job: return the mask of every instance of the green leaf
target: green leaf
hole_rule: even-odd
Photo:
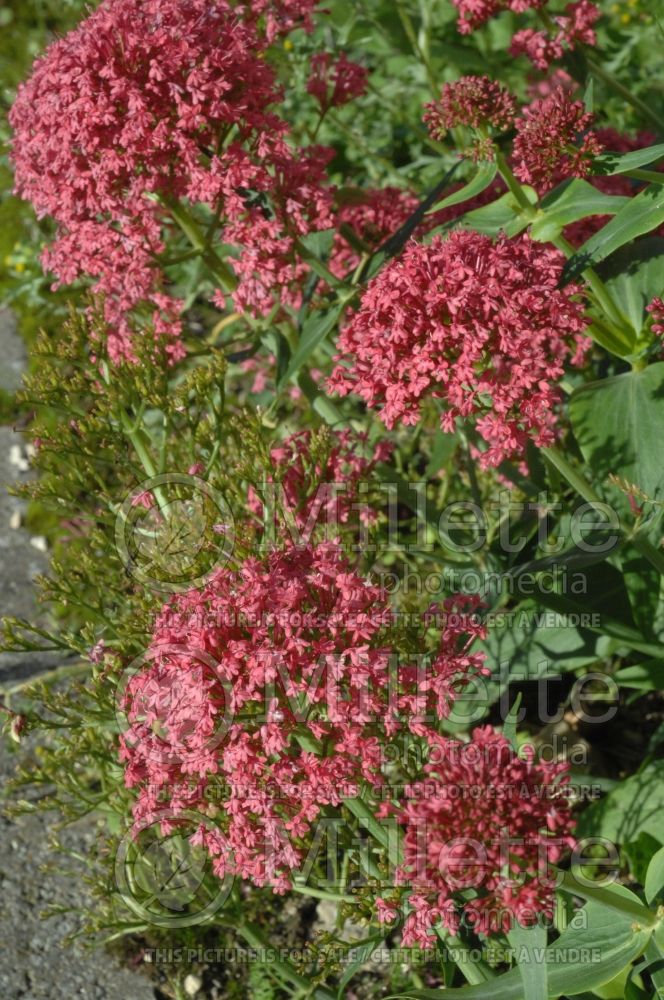
[[[598,271],[608,290],[637,335],[641,333],[647,317],[646,308],[654,297],[662,293],[664,286],[664,240],[660,237],[645,237],[628,246],[621,248],[599,267]]]
[[[664,689],[664,660],[653,660],[640,664],[622,668],[613,675],[615,680],[619,685],[644,691]]]
[[[600,230],[589,239],[566,263],[563,274],[563,281],[572,280],[588,267],[593,266],[604,259],[625,244],[644,234],[655,230],[664,220],[664,186],[657,184],[651,184],[633,198]]]
[[[657,839],[661,838],[661,822],[664,809],[664,760],[659,760],[650,764],[641,771],[623,781],[603,799],[593,803],[580,815],[576,833],[578,837],[599,836],[607,838],[618,843],[624,843],[634,840],[642,830]]]
[[[321,344],[337,322],[341,312],[341,306],[336,306],[324,313],[316,313],[309,317],[302,330],[300,341],[283,375],[278,384],[279,389],[293,377],[308,360],[317,347]]]
[[[507,192],[495,201],[489,204],[473,210],[463,215],[459,221],[466,227],[490,236],[495,236],[504,231],[512,236],[516,235],[527,227],[529,221],[524,219],[520,212],[512,194]],[[537,195],[532,188],[523,188],[533,205],[537,200]]]
[[[570,399],[569,409],[573,430],[584,457],[603,484],[611,473],[637,485],[652,501],[664,497],[664,464],[661,459],[664,436],[664,361],[646,368],[588,384],[576,390]],[[614,502],[626,509],[627,500],[616,488],[610,493]]]
[[[519,719],[519,711],[522,699],[522,693],[519,692],[507,716],[504,721],[503,728],[503,735],[511,744],[514,749],[517,749],[516,744],[517,726]]]
[[[342,1000],[346,993],[346,987],[360,969],[369,959],[371,955],[380,945],[384,940],[385,936],[382,932],[364,940],[352,944],[351,949],[353,952],[357,952],[357,958],[345,965],[345,970],[339,981],[338,987],[337,1000]]]
[[[651,905],[664,888],[664,846],[653,855],[647,870],[644,887],[646,898]]]
[[[541,959],[547,947],[547,932],[546,927],[538,925],[530,927],[523,927],[517,922],[508,935],[509,944],[515,948],[520,957],[518,964],[522,983],[524,996],[531,1000],[547,1000],[548,995],[547,970],[547,963]]]
[[[651,930],[635,928],[633,916],[609,908],[595,901],[589,901],[581,912],[586,916],[581,928],[573,921],[556,942],[545,952],[549,997],[575,996],[596,988],[612,980],[644,951],[650,939]],[[426,1000],[524,1000],[524,989],[520,970],[516,968],[486,983],[454,989],[409,991],[406,996]],[[635,896],[620,886],[619,890],[636,900]],[[577,960],[570,960],[567,956],[578,955]]]
[[[448,433],[438,429],[433,434],[431,455],[425,473],[425,478],[432,478],[440,469],[444,467],[453,455],[459,444],[459,439],[456,433]]]
[[[327,259],[332,247],[336,231],[333,227],[325,230],[317,231],[310,233],[305,236],[300,237],[300,243],[306,247],[307,251],[319,259],[323,260]]]
[[[476,172],[472,179],[460,189],[452,193],[436,203],[428,210],[427,215],[466,201],[478,195],[490,185],[497,173],[497,166],[494,161],[480,162]]]
[[[556,673],[577,669],[594,662],[598,659],[596,648],[597,637],[592,633],[567,623],[563,614],[557,618],[555,612],[550,614],[541,608],[528,604],[517,610],[513,618],[507,616],[504,623],[500,622],[491,628],[486,639],[476,644],[473,649],[482,649],[488,656],[487,664],[498,680],[500,664],[508,665],[508,677],[520,677],[524,679],[537,676],[540,665],[545,661],[555,664]]]
[[[662,846],[661,839],[657,839],[647,832],[641,831],[636,839],[625,844],[624,851],[628,859],[631,874],[639,884],[644,885],[649,865],[653,857]]]
[[[660,159],[664,158],[664,145],[661,144],[623,154],[611,152],[606,152],[594,158],[592,173],[598,175],[609,176],[624,173],[651,164]]]
[[[607,195],[603,193],[584,180],[574,179],[566,182],[547,195],[540,204],[540,211],[531,226],[530,233],[534,239],[545,242],[555,238],[566,225],[580,219],[595,215],[615,215],[632,199],[628,197]]]
[[[628,546],[620,552],[620,562],[624,582],[635,623],[646,638],[653,639],[657,638],[661,596],[660,592],[663,581],[656,569],[643,556]]]

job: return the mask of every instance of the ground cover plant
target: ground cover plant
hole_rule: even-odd
[[[91,895],[77,932],[90,945],[120,947],[126,961],[146,961],[165,996],[212,995],[267,997],[651,997],[664,992],[663,669],[664,350],[664,78],[656,54],[664,30],[654,5],[503,0],[106,0],[26,18],[23,8],[8,8],[26,57],[5,56],[7,224],[5,295],[24,319],[31,369],[9,412],[24,425],[37,476],[22,488],[50,541],[51,573],[39,585],[51,622],[5,619],[3,649],[56,651],[60,664],[36,683],[3,691],[7,736],[37,746],[8,793],[10,810],[47,809],[58,827],[92,815],[99,825],[95,856],[68,858],[72,878],[87,878]]]

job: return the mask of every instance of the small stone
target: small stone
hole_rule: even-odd
[[[48,552],[48,546],[46,538],[43,536],[33,536],[30,540],[30,544],[36,549],[44,553]]]
[[[191,997],[195,997],[199,992],[202,986],[202,980],[198,975],[190,974],[186,976],[183,984],[185,993]]]
[[[17,468],[19,472],[28,472],[30,467],[28,460],[25,458],[19,445],[14,444],[10,446],[9,453],[9,463]]]
[[[9,525],[10,529],[14,530],[18,530],[20,528],[22,521],[22,516],[20,510],[16,510],[10,515]]]

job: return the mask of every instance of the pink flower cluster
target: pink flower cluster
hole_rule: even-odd
[[[515,920],[526,926],[543,916],[552,917],[555,886],[550,868],[574,842],[572,832],[574,824],[565,787],[569,780],[567,763],[537,761],[533,752],[516,754],[507,739],[488,726],[475,729],[471,742],[465,744],[436,735],[429,740],[430,763],[424,767],[428,777],[406,789],[406,800],[393,810],[404,829],[404,861],[397,877],[409,887],[408,911],[403,930],[403,945],[430,947],[434,926],[440,922],[454,933],[462,922],[483,935],[507,931]],[[377,912],[380,920],[391,921],[396,915],[396,907],[382,900]]]
[[[651,329],[654,334],[660,337],[664,336],[664,300],[660,297],[655,297],[647,307],[646,311],[650,314],[652,321]]]
[[[127,786],[139,790],[134,812],[137,823],[157,821],[166,805],[175,812],[196,809],[215,817],[216,829],[201,827],[195,838],[212,856],[215,872],[221,877],[230,872],[279,892],[288,890],[291,873],[303,858],[302,842],[323,807],[357,795],[360,782],[380,779],[382,739],[406,722],[415,731],[426,725],[426,713],[446,714],[458,688],[474,671],[482,670],[482,657],[468,652],[461,640],[483,632],[471,615],[452,614],[426,672],[407,662],[394,681],[389,632],[393,620],[384,592],[355,573],[336,542],[300,547],[290,546],[244,562],[237,571],[221,570],[203,589],[176,596],[161,612],[144,665],[130,677],[120,701],[127,723],[120,742]]]
[[[329,263],[330,270],[339,277],[349,274],[360,263],[361,253],[355,244],[359,244],[365,251],[374,251],[403,225],[418,207],[420,200],[414,192],[405,189],[390,186],[380,189],[358,189],[354,191],[344,190],[344,199],[337,209],[336,215],[338,231],[335,236]],[[450,222],[460,215],[493,201],[504,192],[503,180],[497,179],[481,193],[466,201],[426,215],[414,232],[415,238],[421,238],[431,230]],[[463,187],[463,183],[459,182],[448,189],[445,193],[450,194]],[[354,245],[349,241],[343,233],[349,230],[353,233]]]
[[[354,510],[359,512],[360,518],[366,521],[375,520],[375,512],[368,507],[366,495],[363,503],[357,495],[360,482],[367,483],[377,464],[388,461],[394,448],[385,438],[372,447],[368,445],[367,436],[346,430],[331,433],[330,446],[324,459],[312,461],[312,434],[306,430],[293,434],[270,452],[273,469],[268,482],[277,482],[283,492],[280,499],[299,530],[310,531],[317,525],[325,525],[328,531],[350,522]],[[262,513],[263,507],[253,487],[250,492],[250,509],[257,515]]]
[[[234,9],[248,19],[252,19],[258,22],[262,19],[264,32],[268,42],[273,41],[277,36],[285,34],[297,27],[301,27],[308,31],[313,29],[312,16],[318,0],[247,0],[243,0]]]
[[[367,84],[368,72],[364,67],[347,59],[343,52],[336,61],[330,53],[322,52],[313,55],[311,59],[311,75],[307,85],[307,91],[318,101],[322,114],[334,107],[342,106],[365,93]]]
[[[424,119],[432,136],[437,139],[442,139],[448,130],[460,125],[475,129],[490,127],[498,131],[503,131],[511,126],[514,118],[516,103],[511,94],[498,83],[485,76],[464,76],[456,81],[444,85],[439,100],[425,105]]]
[[[405,222],[417,207],[419,200],[413,192],[400,188],[389,186],[381,189],[370,188],[344,192],[344,200],[338,205],[336,214],[338,231],[335,235],[329,262],[331,272],[341,278],[357,267],[361,258],[361,251],[344,237],[343,230],[351,230],[357,244],[368,251],[374,251]]]
[[[546,0],[451,0],[459,13],[457,26],[460,33],[467,34],[478,28],[491,18],[506,10],[510,10],[515,13],[522,13],[530,9],[538,9],[546,5]]]
[[[480,462],[488,467],[521,453],[529,436],[542,446],[554,440],[557,385],[566,360],[574,360],[584,341],[585,323],[577,285],[557,288],[564,260],[561,254],[526,237],[492,239],[471,231],[454,231],[448,238],[434,237],[429,246],[411,242],[401,257],[384,268],[368,285],[359,308],[339,336],[337,365],[328,382],[339,394],[357,393],[370,408],[380,407],[385,426],[417,423],[426,397],[444,402],[440,426],[451,432],[457,417],[470,418],[487,445]]]
[[[545,184],[554,177],[584,177],[589,173],[593,157],[602,152],[603,146],[598,137],[589,130],[594,116],[586,112],[582,102],[573,100],[560,89],[547,97],[535,101],[523,110],[523,117],[516,120],[517,134],[513,142],[514,172],[521,181],[536,186]]]
[[[14,131],[13,154],[17,193],[33,203],[40,216],[50,215],[58,222],[58,236],[43,258],[62,284],[85,274],[97,279],[96,289],[105,296],[106,318],[115,330],[111,350],[117,358],[133,355],[129,311],[157,323],[161,332],[178,338],[180,303],[166,295],[161,264],[173,201],[206,204],[228,226],[223,238],[239,245],[237,306],[263,312],[275,301],[269,290],[297,282],[301,274],[294,262],[293,241],[301,233],[330,226],[331,193],[324,182],[329,153],[316,146],[296,154],[287,143],[287,125],[271,108],[280,98],[273,71],[264,57],[269,38],[297,23],[307,23],[314,0],[260,0],[236,6],[224,0],[106,0],[71,33],[51,45],[19,92],[10,116]]]
[[[545,71],[554,60],[562,59],[566,51],[571,51],[577,44],[596,45],[594,25],[601,15],[600,10],[589,0],[579,0],[566,6],[564,14],[553,18],[559,29],[553,36],[542,30],[524,29],[517,32],[513,37],[509,52],[514,56],[525,55],[537,69]]]

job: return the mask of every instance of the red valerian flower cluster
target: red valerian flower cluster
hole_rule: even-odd
[[[343,199],[337,208],[336,217],[338,231],[335,235],[328,266],[335,276],[342,278],[352,271],[360,263],[362,250],[374,251],[391,235],[396,231],[415,210],[420,201],[412,191],[392,186],[381,188],[358,189],[343,192]],[[353,244],[343,234],[349,231],[353,234]]]
[[[506,10],[510,10],[515,13],[522,13],[530,9],[539,9],[546,5],[546,0],[451,0],[459,13],[457,24],[459,32],[463,34],[468,34],[482,25],[491,18]]]
[[[510,48],[510,53],[515,56],[526,55],[537,69],[545,71],[554,60],[561,59],[566,51],[571,51],[577,44],[596,45],[594,25],[601,15],[599,9],[589,0],[578,0],[578,2],[568,4],[564,14],[553,18],[559,29],[554,36],[542,30],[524,29],[517,32],[513,37]]]
[[[402,256],[383,269],[368,285],[359,308],[339,336],[337,365],[328,382],[340,394],[356,393],[372,408],[380,407],[382,421],[391,429],[396,423],[415,424],[419,421],[422,402],[429,396],[445,403],[440,426],[451,432],[457,417],[470,418],[487,446],[480,459],[483,466],[497,465],[507,457],[520,454],[530,436],[541,446],[554,441],[557,383],[566,360],[575,361],[586,325],[577,285],[557,288],[564,260],[559,252],[535,242],[525,235],[515,239],[500,238],[494,243],[489,237],[470,231],[455,231],[446,239],[436,236],[428,247],[411,241]]]
[[[263,20],[263,28],[268,42],[273,41],[277,36],[285,34],[297,27],[301,27],[308,31],[313,29],[312,16],[318,0],[246,0],[241,0],[236,6],[237,12],[247,19],[256,21]]]
[[[367,502],[367,494],[359,495],[359,483],[368,485],[370,476],[378,463],[389,461],[393,448],[391,443],[383,438],[372,447],[368,445],[367,436],[347,430],[331,432],[330,446],[321,460],[312,460],[312,434],[307,429],[294,434],[270,451],[273,468],[267,485],[276,481],[283,493],[274,497],[274,502],[283,505],[299,530],[310,533],[317,525],[326,527],[328,535],[350,520],[354,511],[366,524],[375,521],[376,513]],[[262,514],[263,505],[252,487],[248,504],[253,513]]]
[[[498,83],[485,76],[464,76],[453,82],[444,85],[439,100],[425,105],[424,119],[433,137],[442,140],[448,130],[460,125],[472,128],[489,127],[502,131],[510,127],[515,115],[515,100],[511,94]]]
[[[652,321],[651,329],[654,334],[660,337],[664,335],[664,300],[660,297],[655,297],[647,307],[646,311],[651,315]]]
[[[516,120],[517,134],[513,143],[514,167],[515,175],[523,182],[537,186],[548,182],[554,177],[585,177],[590,171],[593,157],[602,152],[603,146],[598,137],[588,130],[593,122],[593,115],[586,112],[582,102],[572,100],[561,89],[523,109],[523,117]]]
[[[515,753],[507,739],[488,726],[475,729],[471,742],[466,744],[437,735],[429,740],[430,763],[424,767],[428,777],[406,789],[406,801],[391,809],[404,829],[404,859],[397,878],[410,888],[407,916],[403,927],[403,945],[427,948],[431,945],[433,927],[440,922],[455,933],[462,922],[483,935],[507,931],[515,920],[527,927],[542,916],[552,917],[555,886],[550,868],[573,843],[573,822],[566,788],[569,778],[567,763],[537,761],[532,752]],[[380,920],[392,921],[397,909],[383,901],[377,912]]]
[[[302,843],[323,807],[357,795],[362,781],[380,781],[382,739],[405,724],[417,732],[427,725],[427,713],[446,715],[460,683],[482,668],[482,656],[470,654],[461,639],[484,634],[463,604],[457,615],[452,601],[444,609],[449,618],[426,670],[410,663],[395,665],[388,639],[393,618],[383,591],[356,574],[336,542],[273,550],[266,557],[247,559],[237,571],[221,570],[202,589],[178,595],[161,611],[144,664],[129,679],[119,699],[126,723],[120,744],[127,786],[139,789],[134,813],[138,824],[160,820],[165,804],[174,812],[196,809],[217,819],[216,830],[200,828],[196,841],[207,848],[220,878],[229,872],[284,892],[303,856]]]
[[[341,278],[353,272],[362,259],[362,252],[374,252],[407,221],[421,203],[414,191],[388,186],[380,189],[369,188],[343,191],[343,200],[336,210],[337,228],[328,265],[333,274]],[[502,180],[497,179],[482,192],[460,205],[449,206],[438,211],[425,215],[414,231],[414,238],[421,238],[431,230],[455,219],[460,214],[490,203],[503,193],[504,187]],[[445,194],[451,194],[465,185],[461,182],[451,186]]]
[[[140,306],[165,332],[177,338],[179,304],[165,295],[160,264],[173,202],[205,203],[229,228],[224,238],[239,245],[237,305],[261,313],[275,301],[265,290],[299,280],[292,241],[301,233],[330,226],[331,193],[325,186],[325,169],[330,154],[316,146],[296,154],[287,143],[287,124],[270,109],[281,98],[274,74],[264,56],[268,38],[308,17],[314,0],[283,0],[234,5],[224,0],[107,0],[72,32],[54,43],[35,65],[31,78],[20,89],[10,117],[15,134],[13,146],[17,193],[32,202],[40,215],[51,215],[58,223],[58,236],[44,260],[62,284],[90,274],[105,297],[106,318],[114,329],[113,351],[119,357],[132,355],[128,310]]]
[[[330,53],[322,52],[313,55],[311,59],[311,75],[307,85],[307,91],[318,101],[322,114],[334,107],[342,106],[355,98],[364,94],[367,86],[368,71],[362,66],[347,59],[343,52],[336,61]]]

